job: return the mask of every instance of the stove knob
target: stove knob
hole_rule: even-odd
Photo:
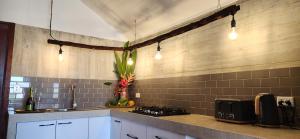
[[[218,112],[217,114],[218,118],[224,118],[224,114],[222,112]]]
[[[227,118],[233,120],[235,119],[235,115],[233,114],[229,114],[228,113]]]
[[[163,114],[164,112],[162,110],[158,113]]]

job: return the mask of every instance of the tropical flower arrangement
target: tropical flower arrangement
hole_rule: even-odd
[[[132,101],[128,100],[128,86],[132,85],[133,81],[134,83],[135,76],[134,72],[137,55],[137,51],[135,50],[129,51],[125,49],[128,47],[129,47],[129,42],[126,42],[123,47],[124,47],[124,51],[121,53],[115,51],[114,53],[115,57],[115,64],[114,62],[115,71],[118,81],[117,85],[115,86],[114,97],[113,99],[108,101],[106,105],[109,106],[119,106],[123,107],[132,106],[134,105],[134,101]],[[133,64],[129,65],[127,62],[129,58],[131,58],[133,62]]]

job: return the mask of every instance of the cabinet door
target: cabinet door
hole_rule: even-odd
[[[81,119],[75,119],[59,120],[57,121],[56,134],[56,139],[88,139],[88,118],[85,118]]]
[[[129,121],[123,120],[122,125],[121,139],[146,139],[146,126],[139,124]]]
[[[17,123],[17,128],[16,139],[55,139],[55,131],[56,121],[42,121],[40,122],[35,122],[21,123]]]
[[[185,136],[174,133],[167,131],[156,128],[151,127],[147,127],[147,139],[185,139]]]
[[[89,139],[110,139],[110,133],[111,125],[110,127],[111,122],[111,118],[109,117],[96,117],[92,118],[89,118]]]
[[[116,118],[112,117],[111,120],[111,139],[121,139],[121,133],[122,123],[121,119]]]

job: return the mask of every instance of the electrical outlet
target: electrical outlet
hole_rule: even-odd
[[[136,93],[135,96],[136,98],[140,98],[140,93]]]
[[[292,106],[294,107],[295,105],[294,101],[294,97],[284,96],[277,96],[277,106],[278,106],[280,101],[283,101],[283,105],[287,105],[285,102],[289,100],[290,101]]]

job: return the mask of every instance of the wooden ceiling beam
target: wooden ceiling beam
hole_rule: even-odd
[[[92,49],[99,50],[107,50],[118,51],[122,51],[124,50],[123,47],[114,47],[106,46],[90,45],[80,43],[76,43],[68,41],[64,41],[51,39],[48,39],[48,43],[51,44],[57,45],[68,46],[80,48]]]
[[[151,39],[133,45],[125,49],[121,47],[100,46],[94,45],[90,45],[78,43],[73,43],[75,42],[56,40],[52,39],[48,39],[48,44],[62,45],[80,48],[94,49],[97,50],[107,50],[118,51],[131,50],[147,46],[152,44],[157,43],[175,36],[180,35],[187,32],[198,28],[220,19],[224,18],[230,15],[234,15],[236,12],[240,10],[240,6],[238,5],[232,5],[217,12],[209,16],[194,22],[178,28],[164,34],[162,34]]]

